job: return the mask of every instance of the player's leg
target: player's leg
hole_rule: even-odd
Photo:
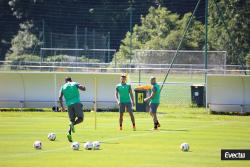
[[[132,104],[126,104],[126,107],[128,112],[130,116],[133,127],[133,130],[136,130],[135,121],[134,114],[133,113]]]
[[[155,104],[151,103],[150,106],[150,113],[153,119],[154,124],[154,128],[155,130],[159,127],[160,127],[159,121],[158,120],[156,112],[157,113],[158,104]]]
[[[157,110],[159,106],[159,104],[155,104],[155,116],[157,127],[160,127],[160,124],[158,120],[157,114]]]
[[[152,117],[153,120],[154,116],[151,110],[151,107],[149,111],[151,117]]]
[[[119,120],[119,124],[120,130],[122,130],[123,118],[123,116],[124,112],[120,112]]]
[[[73,133],[73,126],[75,122],[76,117],[75,110],[73,105],[69,105],[71,106],[68,106],[68,114],[70,121],[69,133],[71,134],[72,131]]]
[[[121,131],[122,129],[123,119],[123,115],[125,111],[125,105],[121,103],[119,106],[119,125]]]
[[[157,120],[156,113],[151,111],[150,111],[152,115],[154,126],[155,131],[158,127],[157,124]]]
[[[84,117],[83,110],[83,105],[81,103],[77,103],[73,105],[75,113],[77,118],[73,125],[76,125],[82,122],[83,122]]]
[[[69,128],[67,136],[69,142],[70,142],[74,141],[72,139],[71,133],[73,129],[74,131],[74,128],[72,128],[73,124],[75,121],[76,117],[73,106],[71,105],[72,106],[68,106],[68,115],[71,123],[69,124]]]
[[[156,128],[160,127],[160,125],[157,118],[156,112],[152,112],[154,125],[154,129],[158,129]]]

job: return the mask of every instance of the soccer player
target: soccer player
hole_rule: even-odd
[[[150,111],[149,111],[151,116],[152,116],[154,124],[154,130],[157,130],[160,125],[160,124],[157,117],[157,109],[160,103],[160,87],[157,83],[156,81],[156,77],[151,76],[153,77],[150,78],[151,86],[152,84],[152,88],[151,92],[152,91],[150,96],[144,99],[145,102],[150,102],[149,105]]]
[[[132,105],[134,106],[134,98],[132,90],[131,85],[126,83],[126,74],[122,74],[120,80],[122,81],[116,87],[115,97],[117,102],[119,106],[119,111],[120,115],[119,120],[120,130],[122,130],[123,116],[126,108],[129,113],[133,127],[133,130],[136,130],[135,121],[135,119],[133,113]],[[132,104],[131,103],[132,100]]]
[[[82,122],[83,122],[83,116],[84,118],[83,112],[82,105],[80,102],[80,98],[79,89],[83,91],[87,90],[86,89],[85,87],[76,82],[72,82],[72,81],[71,77],[66,77],[65,79],[65,83],[61,88],[59,96],[59,100],[63,113],[65,110],[65,108],[63,104],[63,96],[64,96],[68,110],[68,115],[71,123],[69,124],[69,128],[67,136],[69,142],[70,142],[74,141],[72,139],[71,132],[75,133],[74,125],[76,125]]]

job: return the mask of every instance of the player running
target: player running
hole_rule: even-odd
[[[87,90],[86,89],[85,87],[76,82],[72,82],[72,81],[71,77],[66,77],[65,79],[65,83],[61,88],[59,96],[59,100],[63,113],[65,110],[65,108],[63,104],[63,96],[64,96],[68,110],[68,115],[71,123],[69,124],[69,128],[67,136],[69,142],[70,142],[74,141],[72,139],[71,132],[75,133],[74,125],[76,125],[82,122],[83,122],[84,115],[83,114],[82,104],[80,102],[80,98],[79,89],[83,91]]]
[[[157,130],[160,125],[159,121],[158,121],[156,113],[157,113],[157,109],[160,103],[160,87],[157,83],[156,81],[156,77],[151,77],[150,79],[152,87],[152,92],[150,96],[144,99],[145,102],[151,102],[149,103],[150,111],[150,115],[152,116],[154,124],[154,130]]]
[[[135,119],[133,113],[132,104],[134,107],[134,98],[132,90],[131,85],[126,83],[126,75],[124,74],[122,74],[120,80],[122,81],[116,87],[115,97],[117,102],[119,106],[119,110],[120,116],[119,118],[120,130],[122,130],[123,116],[124,113],[126,108],[129,113],[133,127],[133,130],[136,130],[135,121]],[[131,105],[131,101],[132,99],[132,103]]]

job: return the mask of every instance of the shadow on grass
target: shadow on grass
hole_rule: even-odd
[[[104,142],[106,141],[100,143],[109,144],[121,144],[117,142]]]
[[[160,129],[156,130],[152,129],[147,129],[149,130],[137,130],[140,131],[145,131],[149,132],[147,131],[158,132],[162,132],[160,131],[167,132],[187,132],[190,130],[184,129]]]
[[[112,142],[100,141],[100,143],[107,144],[121,144],[117,142]],[[88,141],[83,141],[83,143],[86,143]]]

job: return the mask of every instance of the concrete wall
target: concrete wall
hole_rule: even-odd
[[[63,83],[66,76],[71,76],[73,81],[78,82],[86,87],[86,91],[80,93],[82,102],[84,104],[84,108],[89,109],[93,108],[96,93],[97,108],[103,109],[108,108],[115,108],[117,107],[114,96],[115,92],[115,88],[116,84],[120,82],[120,74],[106,74],[96,73],[92,74],[86,73],[81,73],[43,72],[0,72],[0,108],[14,108],[18,107],[31,108],[50,108],[58,105],[57,100],[58,102],[59,91]],[[96,86],[96,92],[94,91]]]
[[[231,76],[225,75],[208,75],[207,86],[207,103],[209,104],[209,108],[213,111],[222,112],[250,112],[250,76],[240,75],[235,76],[229,75]]]

